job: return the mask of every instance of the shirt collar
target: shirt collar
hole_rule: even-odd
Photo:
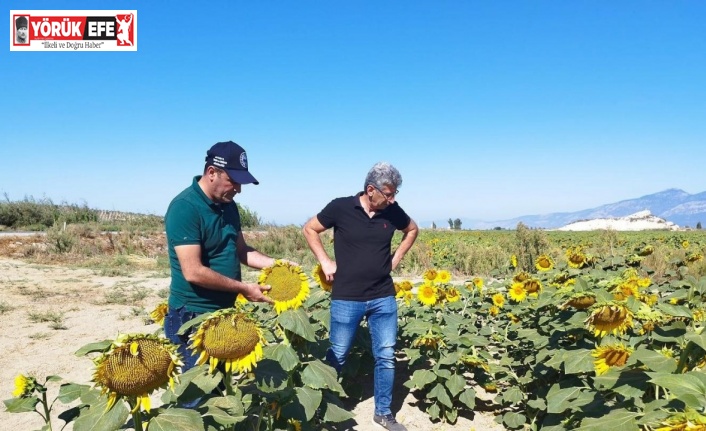
[[[222,206],[218,203],[212,201],[203,191],[198,183],[202,177],[201,175],[193,177],[192,187],[196,192],[201,199],[210,207],[215,210],[220,210]]]

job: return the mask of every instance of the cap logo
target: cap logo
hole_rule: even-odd
[[[239,161],[242,167],[247,170],[248,169],[247,164],[247,157],[245,152],[242,152],[240,156]]]
[[[213,165],[214,165],[221,168],[227,167],[228,163],[223,157],[219,156],[214,156],[213,159]]]

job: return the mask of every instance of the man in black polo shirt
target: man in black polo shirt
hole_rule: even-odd
[[[374,394],[375,408],[373,423],[382,428],[395,431],[406,431],[405,427],[396,421],[390,409],[395,369],[395,346],[397,338],[397,308],[394,285],[390,272],[397,267],[416,239],[418,232],[417,225],[396,202],[396,195],[403,180],[398,170],[388,163],[382,162],[373,166],[366,176],[364,190],[356,195],[334,199],[323,210],[304,225],[303,233],[312,251],[320,263],[328,281],[333,282],[331,308],[330,337],[331,346],[327,353],[327,359],[339,372],[343,366],[363,317],[367,319],[372,341],[373,355],[375,359],[374,382]],[[334,242],[335,262],[330,258],[324,248],[319,234],[333,226],[334,232]],[[392,254],[391,241],[396,229],[404,233],[400,246]]]

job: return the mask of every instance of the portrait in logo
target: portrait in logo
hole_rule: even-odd
[[[245,152],[243,152],[242,154],[241,152],[240,158],[239,160],[242,167],[246,169],[248,168],[247,163],[247,157]]]
[[[29,24],[29,20],[27,16],[20,16],[15,19],[15,44],[29,44],[29,34],[28,30]]]

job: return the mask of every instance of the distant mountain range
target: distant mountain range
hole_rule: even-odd
[[[478,229],[485,230],[499,227],[505,229],[515,229],[519,221],[530,227],[549,229],[555,229],[576,221],[600,218],[624,217],[640,211],[648,210],[654,215],[671,222],[681,227],[695,227],[698,222],[706,223],[706,192],[691,195],[679,189],[668,189],[663,191],[633,199],[625,200],[589,209],[573,212],[554,213],[539,215],[527,215],[505,220],[489,221],[483,221],[461,218],[461,228],[466,229]],[[436,221],[437,228],[448,228],[448,222],[440,223]],[[431,226],[432,222],[421,222],[422,227],[427,228]]]

